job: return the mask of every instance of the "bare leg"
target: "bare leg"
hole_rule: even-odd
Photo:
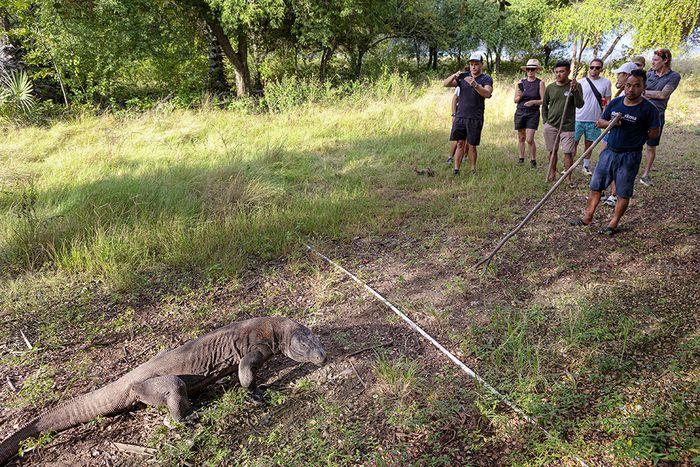
[[[454,158],[457,148],[457,141],[451,141],[450,155],[449,155],[448,159],[448,163],[452,161]]]
[[[547,180],[547,181],[552,182],[556,179],[556,176],[558,159],[557,155],[553,152],[550,152],[549,157],[550,166],[548,175]]]
[[[629,198],[619,197],[617,202],[615,206],[615,210],[613,216],[609,222],[608,226],[614,229],[616,229],[622,217],[626,211],[628,207],[629,203]]]
[[[570,153],[565,153],[564,156],[564,169],[567,170],[573,165],[573,155]],[[567,178],[568,178],[569,183],[572,183],[572,174],[570,173]]]
[[[534,136],[536,130],[532,129],[525,129],[526,137],[526,141],[529,146],[530,160],[535,161],[536,159],[536,144]]]
[[[526,130],[524,129],[519,129],[518,132],[518,149],[519,159],[524,159],[525,155],[526,132]]]
[[[454,168],[455,170],[459,170],[461,165],[462,160],[464,156],[465,152],[466,141],[463,140],[458,142],[454,160]]]
[[[583,218],[581,219],[583,223],[587,225],[591,223],[596,209],[600,201],[601,197],[601,191],[591,191],[588,198],[587,204],[585,208]]]
[[[133,385],[131,389],[138,400],[148,405],[155,406],[160,406],[164,405],[168,407],[171,417],[178,422],[182,421],[193,412],[187,394],[187,390],[185,382],[177,376],[168,376],[154,377]]]
[[[472,172],[476,172],[477,154],[477,147],[472,145],[467,144],[468,150],[468,154],[470,162],[470,167]]]
[[[652,167],[656,154],[656,146],[647,146],[647,150],[646,152],[647,158],[645,168],[642,177],[647,177]]]

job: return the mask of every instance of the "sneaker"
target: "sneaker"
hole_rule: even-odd
[[[588,176],[590,176],[589,177],[593,175],[589,167],[583,166],[582,168],[582,172]]]
[[[650,177],[647,175],[648,176],[644,176],[640,177],[640,181],[643,185],[648,186],[653,186],[653,183]]]
[[[537,163],[536,160],[530,160],[530,164],[532,168],[536,168],[537,167]]]
[[[518,161],[518,165],[523,165],[524,163],[524,158],[519,158]]]
[[[449,165],[453,163],[453,156],[449,156],[446,161],[447,164]]]
[[[603,202],[604,204],[614,208],[616,204],[617,200],[617,197],[613,195],[611,195]]]
[[[454,176],[458,176],[460,173],[459,169],[453,169],[453,174]]]

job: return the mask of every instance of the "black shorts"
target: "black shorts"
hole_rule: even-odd
[[[469,145],[476,146],[480,145],[481,133],[484,123],[483,119],[464,118],[454,117],[453,124],[450,136],[450,141],[459,141],[466,140]]]
[[[540,114],[539,112],[526,113],[516,112],[514,118],[514,129],[517,130],[526,129],[530,129],[537,130],[539,126]]]

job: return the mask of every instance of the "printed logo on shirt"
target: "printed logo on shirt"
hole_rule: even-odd
[[[623,114],[625,115],[622,115],[621,119],[631,123],[635,123],[637,121],[638,117],[633,115],[627,114]],[[611,111],[611,116],[614,117],[620,114],[620,112],[613,111],[612,113]]]

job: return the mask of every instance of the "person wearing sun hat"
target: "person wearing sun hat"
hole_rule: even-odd
[[[537,59],[529,59],[525,66],[521,66],[521,70],[526,71],[526,77],[522,79],[518,82],[516,87],[514,101],[517,105],[514,117],[514,127],[518,134],[519,164],[523,164],[525,156],[525,142],[529,145],[530,160],[531,167],[536,167],[536,145],[534,137],[535,133],[539,127],[540,113],[540,107],[543,101],[545,90],[545,86],[543,81],[537,77],[537,72],[543,69],[540,63]]]

